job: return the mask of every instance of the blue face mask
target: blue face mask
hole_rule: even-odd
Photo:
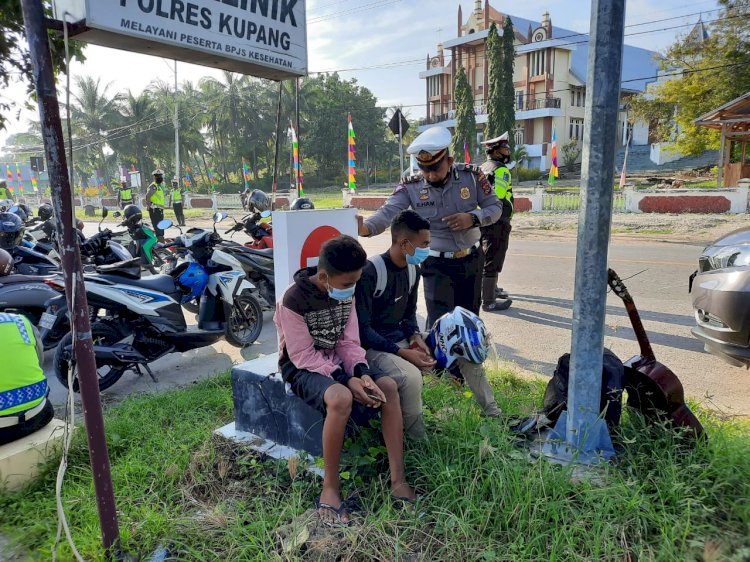
[[[406,259],[407,263],[411,265],[419,265],[426,260],[429,256],[430,248],[415,247],[409,240],[410,246],[411,244],[415,251],[414,255],[407,254]]]
[[[328,289],[328,294],[330,297],[339,301],[345,301],[351,299],[353,296],[355,291],[356,285],[351,287],[347,289],[343,289],[332,287],[327,283]]]

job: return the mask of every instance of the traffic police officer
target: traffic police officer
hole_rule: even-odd
[[[156,235],[159,240],[163,242],[164,231],[158,228],[156,225],[164,219],[164,209],[166,202],[166,198],[165,189],[163,184],[164,180],[164,173],[162,169],[157,169],[152,172],[154,181],[149,185],[145,202],[148,209],[150,219]]]
[[[449,153],[451,134],[445,127],[432,127],[418,136],[408,148],[408,153],[415,155],[418,166],[422,173],[404,180],[378,211],[366,220],[359,218],[359,235],[374,236],[384,231],[399,211],[411,208],[430,222],[431,242],[430,257],[421,265],[428,316],[427,324],[430,328],[437,318],[459,306],[479,313],[482,272],[484,257],[480,242],[480,226],[489,226],[497,222],[502,213],[502,207],[488,180],[479,168],[465,164],[455,164]]]
[[[124,209],[128,205],[133,203],[132,188],[130,188],[125,180],[121,180],[121,185],[118,191],[118,201],[121,209]]]
[[[34,432],[46,425],[54,416],[53,408],[47,397],[49,392],[45,376],[40,365],[42,351],[38,333],[26,317],[21,315],[8,313],[0,313],[0,347],[3,351],[4,368],[0,374],[0,445],[16,440]]]
[[[503,290],[497,288],[498,277],[502,270],[508,248],[514,204],[512,188],[512,179],[508,164],[511,158],[507,132],[500,136],[483,142],[486,147],[488,160],[480,167],[494,187],[495,192],[503,207],[502,214],[499,220],[490,226],[481,227],[482,243],[485,255],[482,284],[482,310],[487,311],[500,311],[508,309],[511,305],[512,301]],[[504,300],[497,301],[497,296]]]
[[[182,199],[182,191],[179,185],[178,179],[174,178],[171,183],[171,188],[170,197],[171,203],[177,222],[179,226],[185,226],[185,222]]]
[[[7,199],[9,198],[6,180],[4,179],[0,179],[0,200]]]

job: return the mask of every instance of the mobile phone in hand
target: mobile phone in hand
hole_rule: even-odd
[[[385,398],[379,395],[373,390],[369,388],[365,388],[364,390],[367,396],[372,399],[379,402],[383,403],[387,403],[386,402]]]

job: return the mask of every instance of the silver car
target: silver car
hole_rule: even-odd
[[[704,249],[699,259],[699,269],[691,277],[690,281],[696,325],[692,330],[693,335],[704,343],[705,350],[720,357],[735,366],[750,368],[750,228],[735,231],[718,240]]]

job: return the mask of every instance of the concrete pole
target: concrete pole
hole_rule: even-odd
[[[608,246],[611,224],[614,168],[624,31],[625,0],[592,0],[587,83],[588,91],[585,118],[581,187],[582,191],[577,246],[570,373],[567,411],[554,430],[560,435],[564,435],[565,445],[554,454],[564,462],[575,460],[582,463],[595,463],[614,454],[606,424],[599,417],[604,326],[606,307]]]

